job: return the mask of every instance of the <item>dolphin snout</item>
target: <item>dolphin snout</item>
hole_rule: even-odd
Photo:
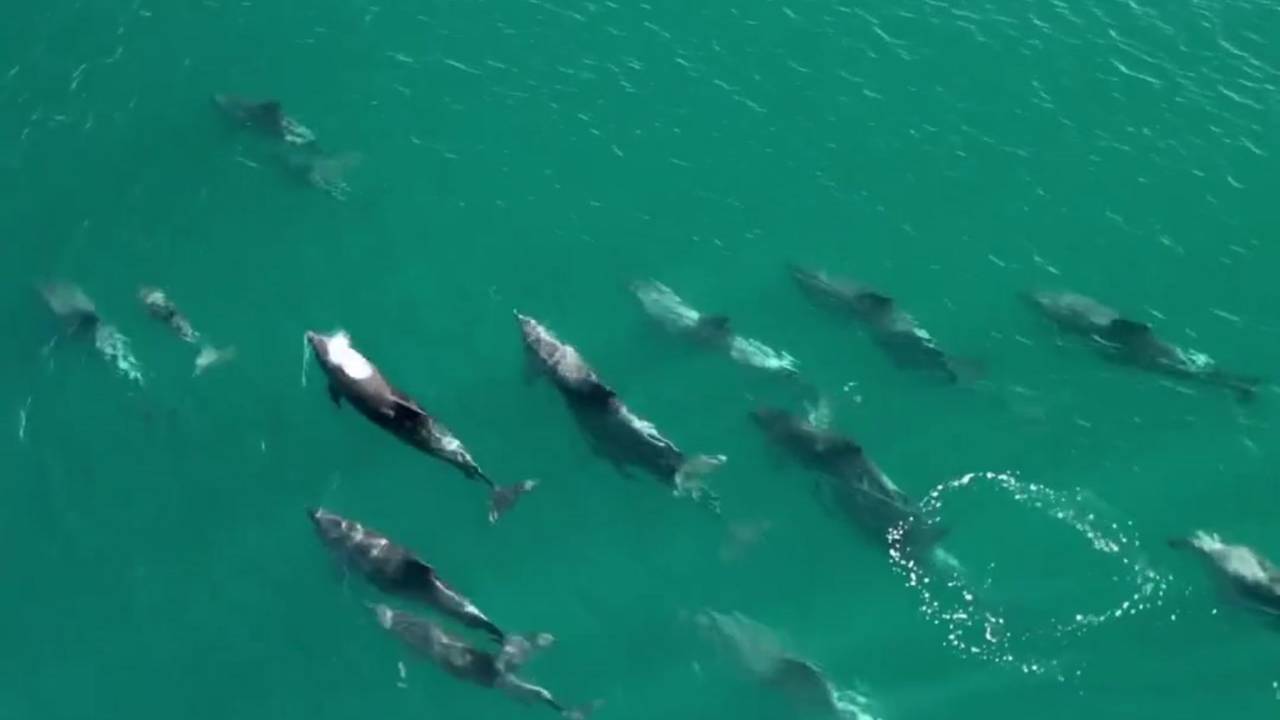
[[[322,351],[325,346],[325,336],[314,331],[307,330],[304,335],[306,341],[317,354],[323,355]]]
[[[1023,301],[1037,307],[1042,306],[1046,303],[1047,299],[1045,291],[1022,290],[1018,293],[1018,297]]]

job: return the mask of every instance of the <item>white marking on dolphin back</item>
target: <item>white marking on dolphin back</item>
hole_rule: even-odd
[[[791,373],[798,372],[798,364],[795,358],[784,351],[779,352],[757,340],[735,335],[730,343],[730,354],[733,359],[743,364],[770,371]]]
[[[701,318],[701,314],[686,303],[670,288],[657,281],[647,281],[634,284],[633,290],[647,313],[659,321],[670,330],[686,330],[695,327]]]
[[[330,361],[339,368],[350,378],[356,380],[362,380],[371,377],[374,373],[374,369],[371,363],[360,353],[351,346],[349,334],[341,331],[325,339]]]
[[[627,425],[636,430],[648,440],[656,444],[676,449],[675,445],[661,434],[653,423],[638,416],[624,405],[618,404],[618,413]]]
[[[1235,577],[1257,584],[1266,584],[1269,580],[1268,571],[1256,553],[1244,546],[1227,544],[1216,535],[1198,531],[1191,539],[1192,544],[1215,560],[1225,572]]]

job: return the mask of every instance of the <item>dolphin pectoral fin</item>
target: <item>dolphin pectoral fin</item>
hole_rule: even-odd
[[[889,312],[894,306],[894,300],[890,297],[880,293],[872,291],[867,291],[859,295],[859,300],[865,303],[873,311],[879,313]]]
[[[329,397],[336,407],[341,407],[342,401],[342,397],[340,392],[334,383],[330,382],[327,387]]]
[[[392,413],[394,419],[400,422],[412,422],[426,417],[426,412],[411,401],[400,397],[393,397],[391,409]]]
[[[541,374],[541,369],[532,354],[525,353],[522,369],[522,379],[526,386],[533,384],[538,379]]]
[[[582,397],[593,405],[602,406],[606,406],[617,397],[616,392],[611,388],[599,382],[594,382],[582,393]]]
[[[1127,348],[1142,347],[1155,340],[1154,330],[1149,324],[1122,318],[1116,318],[1110,322],[1102,332],[1102,340]]]
[[[726,341],[732,334],[731,319],[725,314],[714,314],[710,315],[702,315],[698,320],[693,330],[699,338],[708,341]]]
[[[538,485],[538,481],[529,479],[511,485],[494,487],[491,493],[490,506],[488,517],[490,524],[495,523],[506,512],[512,508],[523,495],[532,490]]]

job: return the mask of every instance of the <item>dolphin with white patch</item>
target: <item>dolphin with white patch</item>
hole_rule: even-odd
[[[654,280],[634,282],[631,288],[646,312],[670,332],[690,338],[702,345],[726,351],[730,357],[741,364],[774,373],[791,376],[798,373],[798,361],[786,352],[779,352],[759,341],[735,333],[727,316],[704,314],[693,308],[667,286]]]
[[[700,482],[700,477],[726,462],[724,455],[706,455],[688,456],[658,431],[654,425],[638,416],[625,405],[613,389],[603,383],[574,347],[562,341],[536,320],[517,312],[528,360],[549,377],[560,392],[596,452],[610,461],[625,475],[632,466],[643,469],[671,487],[676,495],[686,495],[718,511],[719,497]]]
[[[344,398],[368,419],[418,450],[453,465],[469,478],[482,482],[489,488],[491,496],[489,519],[493,523],[538,483],[534,479],[499,487],[479,466],[462,443],[445,425],[421,408],[416,401],[391,385],[371,362],[352,346],[349,335],[341,331],[329,335],[308,331],[305,337],[328,377],[328,392],[335,405],[341,405]]]

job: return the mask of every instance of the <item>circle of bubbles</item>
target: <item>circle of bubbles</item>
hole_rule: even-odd
[[[1134,588],[1131,594],[1115,606],[1098,612],[1082,612],[1050,622],[1046,627],[1020,632],[1012,631],[1001,609],[984,603],[965,576],[957,560],[938,548],[926,558],[908,551],[901,542],[908,527],[902,524],[889,533],[890,555],[895,569],[920,596],[920,610],[932,624],[946,628],[945,644],[965,657],[977,658],[1016,668],[1028,674],[1066,680],[1068,674],[1056,660],[1035,657],[1020,650],[1023,645],[1048,641],[1062,642],[1081,637],[1103,624],[1159,607],[1167,590],[1167,581],[1147,563],[1135,534],[1124,524],[1098,517],[1099,502],[1080,490],[1068,493],[1021,480],[1009,473],[984,472],[967,474],[934,488],[919,504],[924,517],[936,518],[948,495],[983,483],[1008,494],[1018,504],[1041,512],[1077,531],[1096,552],[1115,557],[1125,569],[1118,577]]]

